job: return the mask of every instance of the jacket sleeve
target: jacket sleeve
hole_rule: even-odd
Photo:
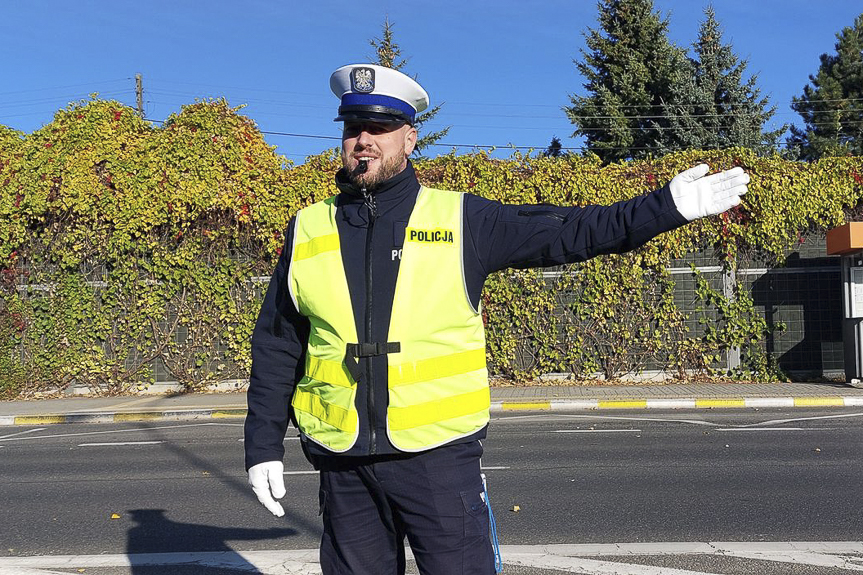
[[[562,207],[547,205],[507,205],[470,195],[465,198],[465,222],[473,249],[467,248],[465,255],[467,260],[474,251],[474,263],[485,275],[510,267],[518,268],[543,267],[583,261],[601,254],[620,253],[639,247],[657,235],[683,225],[686,221],[676,209],[667,186],[654,192],[608,206]]]
[[[281,461],[284,455],[284,438],[290,417],[290,403],[296,383],[302,377],[304,368],[304,355],[308,339],[309,321],[298,313],[289,294],[287,285],[294,223],[292,219],[286,232],[286,240],[270,282],[253,332],[251,344],[252,363],[249,389],[247,394],[248,412],[244,428],[245,464],[246,469],[259,463],[276,460]]]

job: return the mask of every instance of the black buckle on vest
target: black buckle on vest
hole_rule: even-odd
[[[347,344],[347,355],[357,358],[362,357],[370,357],[392,353],[400,353],[400,342],[375,342],[373,343],[351,344]]]
[[[400,342],[373,342],[375,343],[349,344],[346,347],[345,364],[354,381],[359,381],[362,375],[357,359],[363,357],[371,357],[400,352]]]

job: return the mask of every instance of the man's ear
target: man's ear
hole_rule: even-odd
[[[405,145],[405,157],[408,158],[413,152],[417,141],[418,133],[415,127],[409,125],[409,129],[406,131],[404,143]]]

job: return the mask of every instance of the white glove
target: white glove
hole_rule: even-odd
[[[282,461],[269,461],[252,466],[248,471],[248,481],[260,502],[275,516],[282,517],[285,513],[282,505],[274,500],[284,497],[286,493],[283,474],[284,468]]]
[[[676,209],[689,221],[723,212],[741,203],[740,196],[747,192],[747,184],[751,181],[747,173],[740,167],[710,175],[705,177],[709,170],[709,165],[701,164],[674,176],[669,185]]]

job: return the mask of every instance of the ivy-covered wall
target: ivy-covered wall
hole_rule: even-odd
[[[331,150],[294,167],[268,147],[254,123],[221,101],[195,103],[155,128],[118,102],[96,100],[70,105],[43,128],[27,136],[0,126],[0,394],[7,396],[80,382],[110,394],[158,377],[195,388],[214,381],[247,377],[250,362],[249,339],[267,277],[283,244],[286,223],[299,208],[336,193],[331,179],[340,162]],[[773,328],[755,308],[748,289],[722,289],[693,270],[695,300],[684,307],[674,300],[676,275],[667,272],[670,265],[705,249],[713,250],[727,272],[753,254],[775,266],[799,243],[802,235],[841,224],[863,199],[863,157],[832,158],[809,164],[760,157],[741,149],[719,152],[686,152],[648,161],[603,166],[596,158],[537,158],[516,155],[510,160],[493,160],[483,154],[449,155],[415,163],[421,182],[432,186],[467,191],[507,203],[606,204],[636,196],[661,186],[679,171],[706,161],[715,171],[741,165],[753,180],[742,208],[665,233],[634,253],[598,258],[551,275],[540,270],[502,272],[489,278],[483,302],[488,334],[488,357],[492,372],[522,380],[547,372],[569,372],[581,377],[597,372],[612,378],[654,363],[682,376],[715,368],[717,356],[735,345],[743,350],[742,364],[733,376],[769,378],[780,375],[764,344]]]

